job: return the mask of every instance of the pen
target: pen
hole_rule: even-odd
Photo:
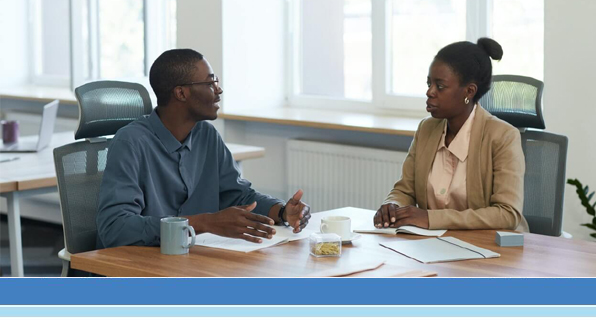
[[[12,157],[14,158],[9,158],[0,160],[0,163],[8,162],[18,160],[21,158],[19,157]]]

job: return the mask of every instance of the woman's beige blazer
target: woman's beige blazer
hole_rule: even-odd
[[[522,215],[525,162],[519,130],[507,123],[495,117],[479,106],[476,113],[471,133],[466,176],[468,210],[458,211],[450,209],[429,210],[429,229],[517,229],[523,231],[529,231],[527,224]],[[402,176],[388,196],[384,203],[395,203],[401,206],[414,205],[427,210],[427,181],[447,119],[426,118],[420,123],[402,168]]]

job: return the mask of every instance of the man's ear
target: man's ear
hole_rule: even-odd
[[[470,101],[473,101],[478,89],[477,85],[475,83],[471,83],[467,85],[466,90],[466,97],[468,97]]]
[[[187,99],[187,94],[183,87],[182,86],[178,86],[173,89],[173,94],[174,98],[180,101],[186,101]]]

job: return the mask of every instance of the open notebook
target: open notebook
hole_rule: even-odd
[[[401,233],[412,234],[416,235],[437,237],[441,236],[448,230],[430,230],[417,227],[413,226],[404,226],[397,228],[383,228],[379,229],[372,227],[365,226],[367,227],[362,227],[354,230],[354,232],[359,233],[389,234],[394,234]]]
[[[445,262],[474,259],[493,258],[500,257],[500,254],[489,250],[478,247],[466,242],[453,237],[440,237],[436,238],[419,240],[395,241],[379,243],[382,246],[392,250],[423,263]]]

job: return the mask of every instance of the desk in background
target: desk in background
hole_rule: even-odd
[[[53,192],[57,191],[57,183],[53,157],[53,149],[75,141],[73,132],[62,132],[53,134],[50,146],[36,153],[3,153],[2,158],[20,157],[18,160],[0,163],[0,196],[7,198],[9,236],[11,265],[11,275],[20,277],[24,276],[20,214],[20,198],[35,195]],[[264,148],[258,147],[233,144],[227,144],[235,160],[241,165],[241,161],[251,159],[263,157],[265,152]],[[20,141],[34,140],[38,137],[22,137]]]
[[[470,230],[468,231],[448,231],[444,236],[452,236],[475,245],[500,253],[500,258],[484,259],[428,264],[423,264],[380,246],[378,242],[418,240],[426,237],[410,235],[388,235],[364,234],[350,245],[343,245],[342,256],[337,258],[333,257],[315,258],[309,255],[309,244],[308,239],[288,243],[248,253],[237,252],[196,246],[191,249],[189,254],[175,256],[161,255],[159,247],[139,247],[131,246],[105,249],[71,255],[71,268],[108,276],[129,277],[141,276],[204,277],[294,277],[307,276],[313,272],[331,268],[348,268],[353,265],[372,260],[383,260],[392,265],[396,265],[405,269],[414,269],[435,272],[440,276],[451,277],[573,277],[596,276],[596,243],[525,233],[524,247],[499,247],[495,242],[495,230]],[[372,217],[375,211],[353,208],[345,208],[312,215],[311,223],[316,229],[320,224],[321,217],[327,215],[343,215],[352,217],[352,227],[368,223],[372,226]]]

